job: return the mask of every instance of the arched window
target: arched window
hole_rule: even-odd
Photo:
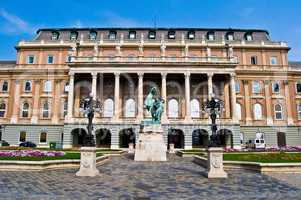
[[[279,120],[283,119],[283,109],[281,104],[277,104],[274,106],[275,118],[275,119]]]
[[[252,41],[253,39],[252,33],[248,32],[249,33],[246,33],[244,37],[246,41]]]
[[[50,103],[46,102],[43,104],[42,113],[42,117],[45,118],[49,118],[49,104]]]
[[[96,40],[97,38],[97,32],[95,31],[91,31],[89,35],[89,39],[92,40]]]
[[[240,82],[239,81],[235,81],[235,89],[236,93],[239,93],[240,91]]]
[[[234,33],[233,32],[230,32],[226,33],[226,40],[231,41],[235,40],[234,39]]]
[[[169,99],[168,106],[168,116],[171,118],[178,118],[179,116],[179,104],[177,100],[175,99],[171,99],[170,101]]]
[[[42,132],[41,134],[40,132],[40,143],[45,143],[43,144],[47,143],[47,133],[46,132]]]
[[[32,88],[32,84],[31,81],[25,81],[24,90],[26,92],[31,92]]]
[[[193,99],[192,101],[191,99],[190,106],[190,112],[191,112],[190,114],[192,118],[199,118],[200,116],[200,105],[198,100],[197,99]]]
[[[3,81],[2,88],[2,92],[7,92],[8,90],[8,82],[7,81]]]
[[[3,117],[1,118],[5,117],[6,109],[6,104],[4,103],[0,103],[0,117]]]
[[[103,117],[111,117],[109,118],[113,117],[114,113],[114,102],[110,97],[108,100],[107,98],[104,102],[104,106]]]
[[[242,116],[241,109],[241,105],[238,103],[236,103],[236,112],[238,120],[241,120]]]
[[[29,105],[26,101],[24,104],[23,102],[22,109],[22,115],[20,115],[24,118],[30,117],[29,116]]]
[[[136,108],[135,101],[133,99],[129,99],[126,101],[125,108],[125,117],[135,117],[136,112]]]
[[[215,33],[212,31],[211,31],[207,33],[207,40],[211,41],[215,40]]]
[[[260,93],[261,90],[260,83],[259,81],[253,81],[252,84],[252,91],[255,95],[256,94]]]
[[[299,103],[298,106],[297,111],[298,109],[298,119],[301,119],[301,103]]]
[[[59,38],[59,32],[55,31],[52,32],[51,40],[58,40]]]
[[[257,120],[261,120],[262,118],[262,108],[261,104],[257,103],[255,105],[254,103],[253,111],[254,115],[254,119]]]
[[[46,80],[48,81],[45,81],[44,86],[44,92],[51,92],[52,90],[52,85],[50,80]]]
[[[77,40],[78,34],[76,31],[72,31],[70,34],[70,40],[73,41]]]

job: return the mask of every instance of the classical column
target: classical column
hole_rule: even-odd
[[[163,72],[161,74],[162,80],[161,91],[162,99],[163,99],[165,103],[164,108],[164,110],[162,114],[162,122],[166,122],[167,120],[167,108],[166,110],[167,104],[167,96],[166,85],[166,81],[167,73]]]
[[[40,80],[35,80],[34,83],[34,92],[33,103],[33,107],[32,114],[31,123],[35,124],[38,123],[39,113],[39,105],[40,89],[40,84],[41,84]]]
[[[74,74],[75,76],[74,72],[69,72],[70,77],[69,81],[69,85],[68,100],[68,106],[67,115],[68,121],[71,121],[73,117],[73,113],[74,101]]]
[[[138,120],[142,120],[143,118],[143,73],[138,73]]]
[[[119,98],[120,88],[120,74],[121,73],[117,72],[113,74],[115,75],[115,82],[114,97],[114,104],[115,102],[114,109],[114,120],[118,120],[119,118],[119,111],[120,113],[119,104],[120,106],[119,100],[120,96]]]
[[[16,106],[13,106],[13,112],[12,111],[11,123],[17,123],[18,121],[18,115],[19,109],[21,105],[20,104],[20,80],[15,80],[15,90],[13,102],[14,103],[12,104]]]
[[[93,72],[91,73],[92,77],[92,94],[94,101],[97,97],[97,72]]]
[[[231,108],[232,120],[234,123],[238,123],[238,120],[236,110],[236,98],[235,83],[235,73],[231,73],[230,76],[231,74],[231,79],[230,83],[231,87]]]
[[[186,111],[185,120],[191,120],[190,101],[190,74],[191,73],[187,72],[185,74],[185,97],[186,107]]]
[[[250,125],[252,121],[251,114],[251,107],[250,96],[249,85],[247,80],[245,80],[243,81],[244,85],[245,99],[245,108],[246,118],[245,118],[247,126],[248,125]]]
[[[56,80],[54,81],[55,87],[54,86],[55,91],[54,89],[53,104],[52,109],[53,113],[52,118],[52,123],[56,124],[59,123],[60,116],[61,110],[60,102],[61,90],[61,80]]]
[[[266,121],[267,125],[272,125],[273,123],[272,109],[272,105],[270,89],[270,82],[269,80],[265,80],[264,82],[265,88],[264,86],[265,94],[266,110],[266,116],[267,114]]]
[[[230,112],[231,114],[230,108],[230,104],[229,99],[230,101],[230,96],[229,92],[230,94],[229,87],[229,81],[227,80],[224,85],[224,99],[225,113],[224,111],[225,115],[224,114],[225,118],[230,118]]]
[[[208,85],[207,83],[208,87],[208,99],[211,99],[213,94],[213,85],[212,81],[213,73],[207,73],[208,81]]]
[[[291,98],[290,94],[289,81],[287,80],[284,81],[285,87],[285,96],[286,100],[287,116],[287,121],[288,125],[290,125],[294,124],[292,110]]]

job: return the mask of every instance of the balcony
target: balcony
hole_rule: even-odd
[[[110,57],[106,56],[102,56],[98,57],[94,56],[73,56],[70,63],[194,63],[198,64],[196,63],[225,64],[238,64],[237,58],[235,57],[230,58],[228,57],[162,57],[164,56],[158,57],[145,57],[141,56],[137,57],[128,57],[114,56]]]

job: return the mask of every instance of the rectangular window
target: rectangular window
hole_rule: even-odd
[[[54,57],[52,55],[48,55],[47,64],[53,64],[54,62]]]
[[[25,142],[26,140],[26,133],[27,132],[24,131],[20,132],[19,138],[19,142]]]
[[[33,55],[29,55],[27,59],[27,63],[30,64],[34,64],[34,56]]]
[[[277,57],[270,57],[270,65],[277,65],[278,64]]]
[[[273,93],[279,93],[280,91],[280,86],[279,82],[274,82],[272,85],[272,89]]]
[[[40,135],[40,143],[45,143],[43,144],[47,143],[47,133],[46,132],[42,132]]]
[[[260,93],[261,88],[260,87],[260,83],[257,81],[253,81],[252,86],[252,92],[255,94]]]
[[[239,93],[240,91],[240,82],[239,81],[235,81],[235,89],[236,93]]]
[[[67,116],[68,102],[66,101],[64,101],[63,108],[63,113],[64,117]]]
[[[301,83],[297,83],[296,86],[296,91],[297,93],[301,93]]]
[[[257,57],[255,56],[251,56],[251,60],[250,61],[251,65],[257,65]]]
[[[298,108],[298,119],[301,120],[301,104],[299,104],[297,110]]]

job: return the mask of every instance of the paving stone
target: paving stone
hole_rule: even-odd
[[[134,162],[131,157],[127,156],[115,157],[103,165],[98,167],[101,173],[100,176],[91,178],[87,177],[75,177],[76,169],[52,170],[27,172],[0,172],[0,199],[88,199],[132,199],[142,200],[151,199],[238,199],[300,199],[300,188],[290,185],[286,182],[269,176],[247,171],[229,171],[229,178],[212,180],[205,178],[205,169],[193,163],[191,158],[182,158],[175,156],[169,157],[169,162],[159,162],[155,163],[141,162]]]

